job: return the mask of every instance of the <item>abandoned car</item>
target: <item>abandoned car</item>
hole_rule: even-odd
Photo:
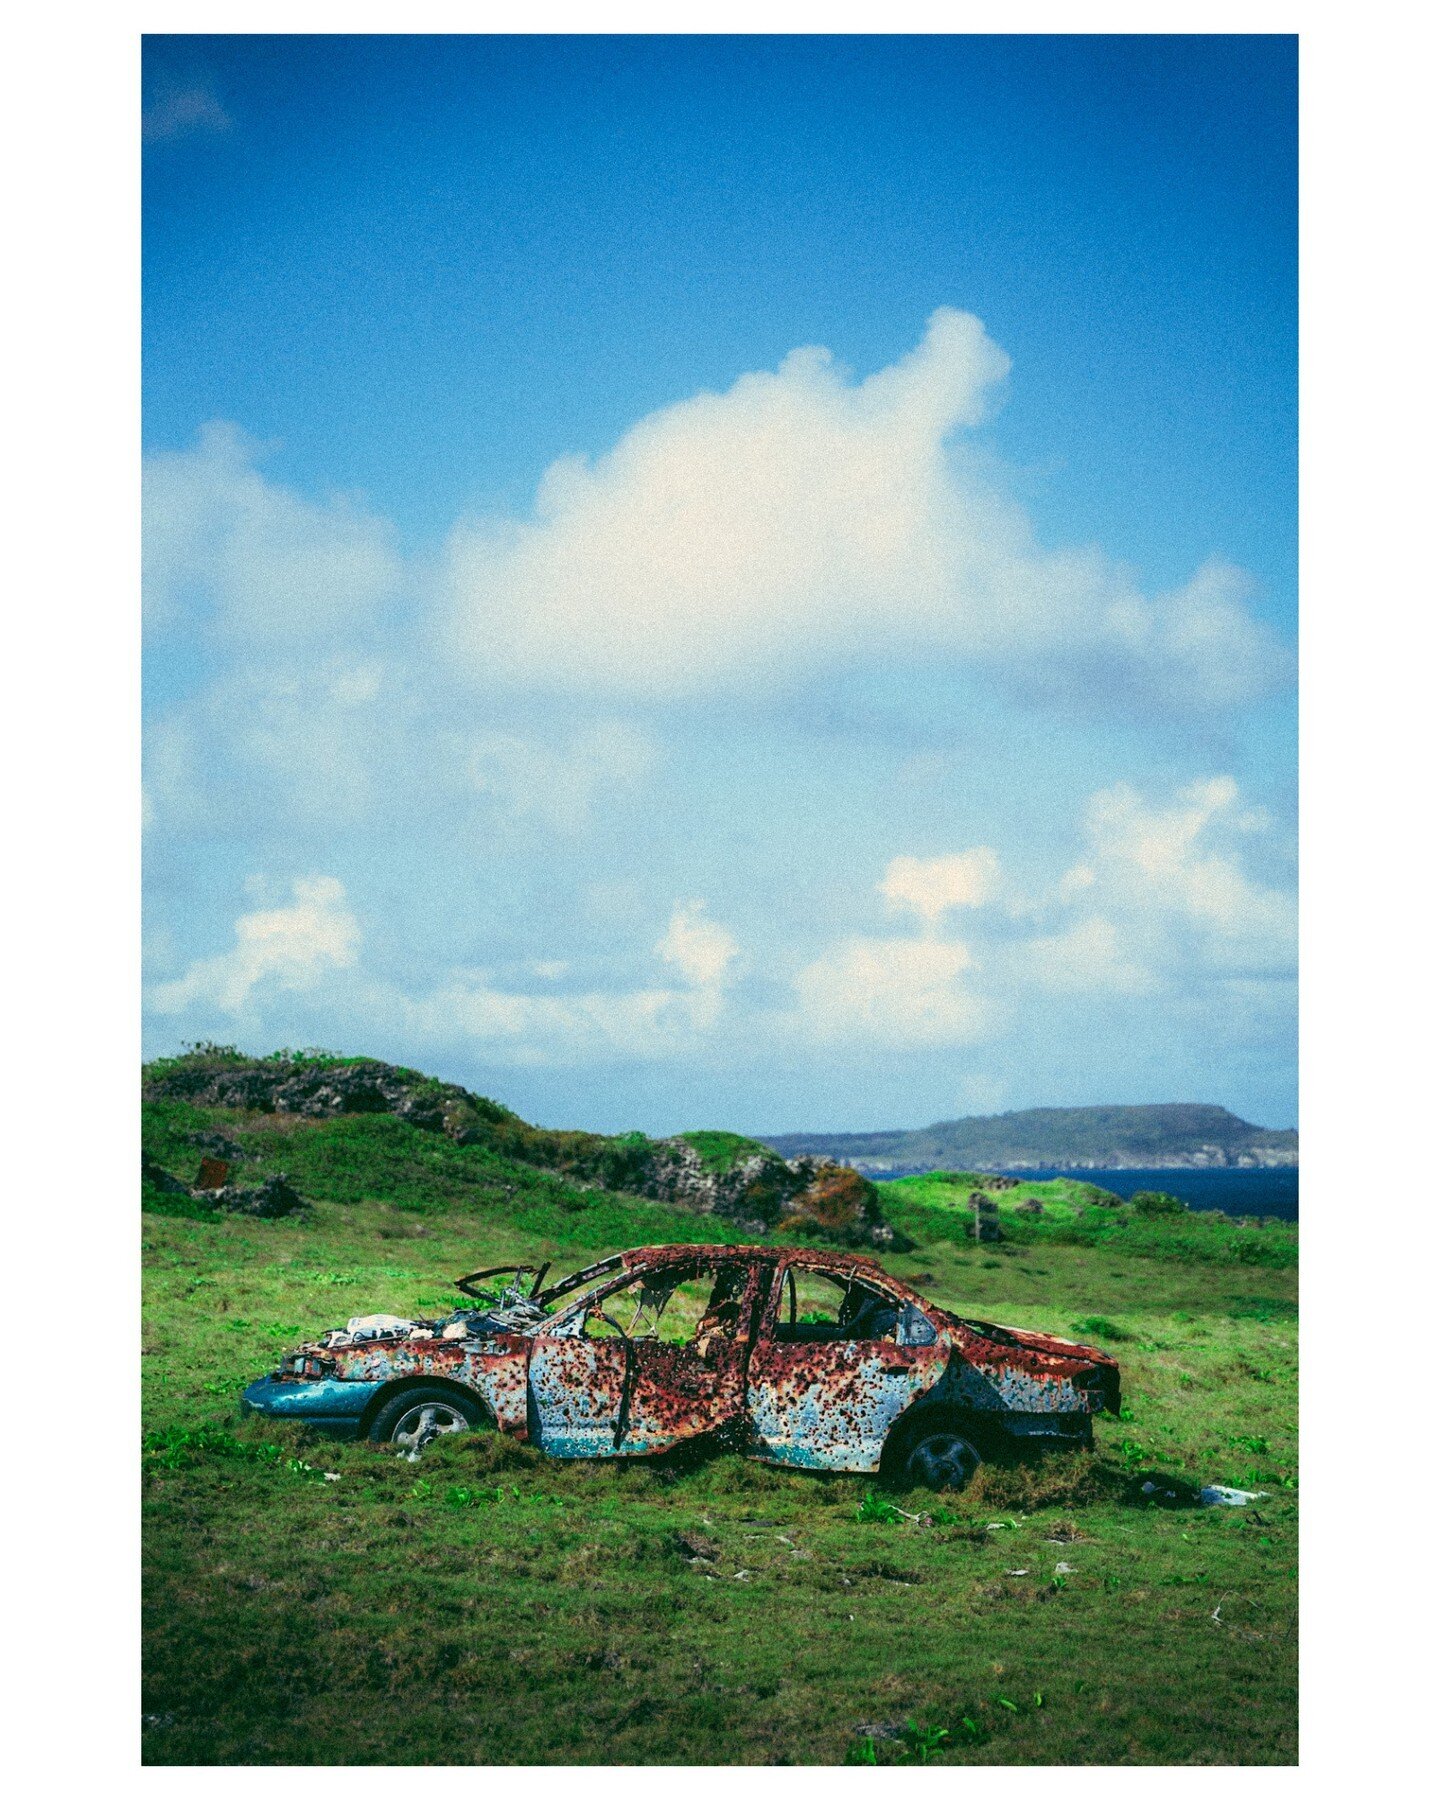
[[[889,1473],[912,1485],[963,1487],[982,1460],[1019,1440],[1088,1445],[1095,1411],[1119,1411],[1119,1368],[1109,1354],[1061,1338],[957,1317],[903,1285],[867,1256],[786,1247],[674,1245],[630,1250],[545,1287],[549,1265],[479,1270],[456,1283],[468,1302],[441,1319],[364,1316],[301,1347],[244,1392],[246,1409],[392,1445],[414,1458],[434,1436],[490,1424],[559,1458],[645,1456],[716,1433],[770,1463],[815,1470]]]

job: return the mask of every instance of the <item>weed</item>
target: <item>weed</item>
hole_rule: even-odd
[[[939,1725],[918,1725],[907,1721],[902,1728],[900,1736],[901,1751],[899,1761],[903,1765],[928,1764],[941,1750],[951,1736],[949,1729]]]
[[[143,1451],[152,1466],[174,1471],[192,1468],[207,1459],[227,1459],[247,1462],[321,1480],[331,1479],[326,1472],[293,1454],[289,1455],[277,1444],[240,1439],[219,1425],[203,1425],[195,1428],[178,1427],[147,1434],[142,1443]]]
[[[446,1506],[452,1509],[460,1509],[473,1506],[499,1503],[502,1497],[502,1490],[498,1488],[474,1488],[461,1485],[449,1486],[444,1492],[443,1501]]]

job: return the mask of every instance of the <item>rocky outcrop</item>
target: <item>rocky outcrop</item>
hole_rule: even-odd
[[[182,1058],[158,1066],[145,1082],[146,1097],[184,1100],[199,1106],[330,1119],[347,1114],[388,1113],[425,1129],[444,1129],[455,1135],[476,1123],[497,1123],[515,1118],[507,1110],[468,1091],[377,1060],[329,1061],[320,1060],[228,1061]]]
[[[765,1235],[777,1230],[808,1231],[858,1247],[897,1247],[895,1230],[883,1219],[877,1190],[863,1177],[828,1158],[801,1157],[788,1161],[758,1147],[753,1154],[740,1156],[727,1166],[716,1167],[683,1138],[659,1140],[651,1146],[650,1165],[640,1187],[647,1196],[699,1213],[715,1213],[741,1229]]]
[[[293,1187],[284,1173],[271,1174],[252,1187],[229,1182],[217,1187],[205,1187],[180,1180],[148,1156],[142,1159],[142,1181],[160,1195],[184,1198],[214,1210],[265,1219],[281,1218],[306,1210],[309,1204]]]
[[[255,1188],[229,1184],[213,1190],[195,1190],[193,1197],[217,1210],[264,1219],[284,1217],[305,1210],[308,1204],[290,1184],[283,1173],[266,1177]]]

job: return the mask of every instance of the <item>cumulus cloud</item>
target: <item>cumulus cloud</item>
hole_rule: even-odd
[[[255,909],[236,919],[231,949],[193,962],[180,978],[153,986],[146,999],[153,1014],[202,1020],[217,1013],[261,1023],[289,1010],[283,997],[315,990],[327,976],[348,972],[343,998],[346,1010],[380,1032],[386,1040],[481,1053],[487,1060],[519,1066],[561,1066],[617,1060],[653,1060],[693,1052],[721,1023],[739,946],[727,929],[707,917],[704,901],[678,902],[652,954],[666,975],[608,987],[593,985],[561,993],[514,991],[487,969],[450,968],[431,985],[412,991],[357,966],[361,932],[341,882],[331,877],[294,881],[289,904]],[[528,962],[530,978],[559,985],[570,975],[570,963],[560,959]]]
[[[705,902],[696,900],[675,909],[665,934],[656,947],[657,955],[693,987],[718,987],[724,984],[729,969],[738,952],[738,944],[727,930],[705,916]]]
[[[1133,932],[1154,934],[1182,926],[1206,960],[1219,969],[1285,974],[1293,970],[1296,924],[1293,893],[1258,882],[1246,869],[1241,845],[1266,826],[1264,815],[1242,805],[1237,783],[1229,776],[1213,776],[1189,784],[1164,801],[1150,801],[1126,782],[1094,794],[1087,805],[1084,823],[1086,854],[1061,880],[1062,892],[1083,893],[1093,906],[1124,918]]]
[[[287,641],[349,634],[370,624],[380,604],[403,588],[406,579],[389,524],[343,495],[320,505],[266,479],[254,465],[261,449],[230,423],[213,423],[204,427],[193,450],[158,453],[146,459],[143,489],[144,588],[148,622],[153,630],[178,619],[186,602],[199,599],[221,632],[251,644],[257,639]]]
[[[843,1048],[934,1049],[970,1044],[983,1035],[992,1018],[992,1007],[965,981],[974,964],[970,951],[964,943],[851,936],[837,943],[800,971],[794,982],[800,1028],[814,1041]]]
[[[1129,995],[1146,992],[1156,985],[1153,974],[1132,958],[1114,921],[1092,913],[1059,932],[1037,936],[1006,952],[1010,975],[1017,988],[1034,987],[1053,993]]]
[[[655,938],[678,881],[654,853],[666,836],[631,807],[619,866],[601,829],[539,868],[526,822],[572,837],[667,759],[682,803],[724,771],[685,713],[631,704],[765,690],[858,661],[969,662],[1034,693],[1087,688],[1220,707],[1250,698],[1277,667],[1274,649],[1249,614],[1244,575],[1213,560],[1174,593],[1148,597],[1098,551],[1042,551],[1023,513],[955,438],[984,419],[1008,365],[976,320],[942,309],[913,354],[857,383],[817,349],[641,420],[607,455],[552,468],[529,520],[468,522],[455,532],[442,571],[401,560],[389,525],[355,499],[312,500],[265,476],[256,445],[232,426],[209,426],[190,450],[151,457],[146,470],[146,598],[158,645],[205,648],[207,679],[166,695],[149,727],[146,776],[154,870],[200,835],[274,866],[327,865],[322,833],[374,833],[372,900],[422,883],[433,959],[425,974],[387,985],[357,967],[358,926],[341,885],[318,879],[236,920],[234,945],[151,991],[152,1011],[205,1029],[209,1015],[287,1017],[282,996],[314,992],[379,1045],[394,1040],[535,1065],[786,1052],[795,1044],[879,1057],[973,1047],[1107,993],[1194,1003],[1205,985],[1270,983],[1293,967],[1293,900],[1265,878],[1267,825],[1223,775],[1160,792],[1120,783],[1090,797],[1068,855],[1028,897],[1017,891],[1020,846],[1007,842],[1003,907],[1000,856],[986,845],[876,861],[855,909],[811,907],[828,936],[787,941],[782,889],[770,935],[740,946],[697,900],[678,901]],[[487,897],[464,931],[471,944],[495,927],[499,968],[530,968],[512,984],[489,968],[455,968],[454,940],[435,919],[471,874]],[[732,858],[721,881],[782,880],[781,822],[757,829],[754,865]],[[777,744],[771,787],[740,770],[736,808],[760,805],[796,772]],[[543,942],[524,940],[526,903],[555,875]],[[611,898],[565,937],[565,896],[579,890]],[[737,1004],[742,961],[765,1008]],[[873,882],[896,935],[866,935],[877,912]],[[596,941],[625,939],[602,968]],[[472,674],[454,677],[456,633]],[[1245,993],[1257,1019],[1272,1003]]]
[[[740,948],[729,931],[706,916],[705,902],[696,900],[674,906],[667,928],[652,952],[671,974],[671,980],[610,989],[590,988],[566,994],[530,994],[505,991],[484,971],[455,972],[430,993],[417,998],[396,994],[377,996],[392,1026],[398,1018],[406,1034],[420,1040],[460,1041],[493,1059],[523,1066],[554,1066],[604,1060],[651,1060],[690,1053],[711,1037],[724,1016],[725,992]],[[533,975],[560,980],[569,970],[564,962],[532,964]]]
[[[925,859],[903,855],[892,860],[878,888],[891,911],[911,911],[934,927],[950,909],[979,907],[995,896],[999,887],[999,859],[994,849],[978,847],[960,853]]]
[[[795,979],[798,1028],[817,1042],[893,1049],[952,1048],[989,1040],[1063,996],[1121,999],[1285,977],[1293,970],[1294,912],[1291,894],[1258,881],[1246,868],[1241,846],[1269,826],[1264,814],[1244,806],[1234,779],[1220,775],[1190,783],[1163,799],[1147,799],[1126,783],[1092,794],[1077,825],[1086,850],[1038,900],[988,920],[977,916],[962,940],[945,934],[946,915],[954,908],[980,908],[999,893],[999,859],[986,847],[929,859],[893,858],[877,887],[891,910],[915,915],[923,933],[915,938],[846,937],[824,950]],[[1285,1000],[1244,1002],[1271,1010]]]
[[[450,546],[448,585],[462,651],[489,670],[498,663],[524,681],[673,697],[750,683],[771,684],[861,658],[950,657],[1012,671],[1018,684],[1048,688],[1077,676],[1083,690],[1162,691],[1175,705],[1223,705],[1254,697],[1281,668],[1278,653],[1244,607],[1245,577],[1220,562],[1207,564],[1178,592],[1147,599],[1124,571],[1094,550],[1042,551],[1022,510],[951,441],[983,418],[1010,363],[974,316],[941,307],[916,350],[863,381],[851,382],[823,348],[795,350],[774,371],[745,374],[724,394],[704,393],[643,418],[602,457],[562,459],[544,475],[530,521],[474,520],[457,527]]]
[[[290,991],[312,988],[326,973],[353,965],[361,937],[359,925],[348,905],[343,884],[330,876],[295,880],[290,905],[257,909],[235,920],[235,943],[229,950],[193,963],[179,979],[158,985],[148,998],[153,1011],[171,1016],[195,1008],[214,1008],[233,1017],[244,1012],[259,988],[270,986]]]
[[[742,946],[699,897],[675,901],[659,935],[628,924],[609,957],[522,959],[513,982],[485,967],[453,967],[408,983],[358,968],[359,927],[341,883],[325,876],[296,882],[288,903],[255,907],[235,921],[233,945],[150,991],[151,1012],[203,1029],[216,1013],[278,1026],[296,1016],[285,997],[315,991],[365,1025],[366,1040],[534,1068],[701,1059],[736,1064],[759,1053],[790,1055],[802,1046],[838,1063],[972,1051],[1001,1056],[1006,1042],[1044,1042],[1078,1006],[1140,1001],[1155,1029],[1223,1032],[1247,1042],[1282,1033],[1289,1015],[1294,923],[1290,894],[1255,875],[1250,852],[1270,857],[1272,828],[1228,776],[1212,776],[1157,796],[1120,783],[1092,795],[1075,822],[1082,857],[1063,865],[1028,904],[986,908],[999,889],[999,859],[989,850],[894,859],[878,873],[875,890],[912,924],[895,935],[836,933],[798,960],[783,939]],[[745,1005],[737,1004],[742,961],[757,979]]]

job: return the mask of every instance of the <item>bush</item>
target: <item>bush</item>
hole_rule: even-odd
[[[1185,1215],[1189,1210],[1183,1201],[1173,1195],[1162,1191],[1140,1190],[1133,1195],[1131,1203],[1134,1210],[1141,1217],[1149,1219]]]

